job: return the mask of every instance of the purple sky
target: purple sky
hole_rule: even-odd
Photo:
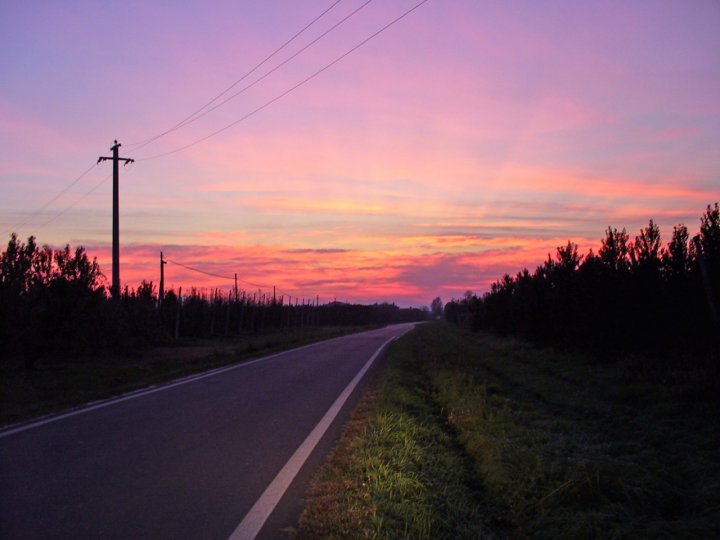
[[[557,246],[572,238],[585,250],[596,247],[606,226],[627,227],[632,236],[653,217],[667,240],[674,224],[685,222],[693,233],[706,204],[720,200],[720,1],[491,2],[431,0],[326,71],[263,110],[206,141],[172,155],[144,160],[184,146],[240,119],[330,63],[416,4],[406,0],[370,2],[342,25],[262,81],[204,117],[141,148],[132,146],[177,124],[224,90],[334,3],[330,1],[278,2],[2,2],[0,21],[0,230],[54,245],[86,245],[109,274],[111,166],[104,163],[70,186],[117,138],[136,163],[121,170],[123,277],[133,287],[143,279],[156,281],[159,250],[179,262],[218,273],[312,297],[424,305],[438,294],[445,300],[469,290],[482,292],[503,273],[536,266]],[[236,92],[285,60],[365,2],[343,0],[299,37],[230,92]],[[226,286],[230,283],[175,268],[168,279],[173,286]]]

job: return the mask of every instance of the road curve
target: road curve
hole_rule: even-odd
[[[38,423],[0,433],[0,538],[229,538],[254,537],[253,529],[240,526],[252,520],[250,510],[256,513],[258,500],[277,487],[277,478],[290,459],[297,461],[298,448],[317,436],[316,428],[353,380],[383,344],[409,330],[414,325],[399,325],[321,342],[204,375]],[[258,536],[276,537],[272,517]]]

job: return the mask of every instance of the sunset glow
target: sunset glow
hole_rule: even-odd
[[[136,145],[177,125],[243,76],[332,4],[330,0],[300,2],[174,3],[121,2],[5,3],[0,9],[0,231],[5,244],[11,232],[55,246],[84,246],[110,277],[111,199],[110,162],[93,165],[119,139],[121,155],[137,161],[120,169],[122,285],[134,288],[143,280],[158,282],[160,250],[171,262],[166,267],[167,287],[230,290],[237,273],[240,289],[324,301],[395,302],[403,306],[427,306],[434,297],[461,297],[467,289],[480,294],[504,274],[538,266],[558,246],[574,240],[583,252],[597,249],[606,226],[626,227],[632,238],[652,217],[668,241],[674,224],[685,223],[694,234],[704,208],[720,198],[720,4],[714,1],[602,2],[491,2],[430,0],[305,84],[287,92],[416,5],[418,0],[371,2],[328,35],[247,90],[205,116],[146,145]],[[363,1],[345,0],[212,105],[257,80],[359,7]],[[230,128],[174,154],[162,155],[191,144],[235,122]]]

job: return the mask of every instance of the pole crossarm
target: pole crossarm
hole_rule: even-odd
[[[118,158],[118,161],[124,161],[126,166],[129,163],[134,163],[135,160],[131,158]],[[103,161],[108,160],[112,160],[115,158],[111,157],[102,157],[102,156],[98,158],[98,164]]]
[[[135,160],[131,158],[120,158],[117,153],[118,150],[121,145],[116,139],[113,146],[109,149],[115,154],[112,156],[103,156],[99,157],[97,162],[98,164],[106,160],[112,160],[123,161],[126,166],[129,163],[134,163]]]

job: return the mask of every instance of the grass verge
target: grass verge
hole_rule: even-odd
[[[688,387],[638,379],[623,363],[596,365],[587,359],[487,335],[470,334],[443,324],[422,325],[392,346],[383,372],[362,400],[331,456],[312,482],[296,538],[469,538],[490,537],[531,538],[720,537],[720,426],[716,420],[718,407],[710,401],[688,400]]]
[[[124,356],[113,356],[83,359],[75,362],[46,360],[31,370],[8,367],[0,368],[0,427],[92,401],[117,395],[141,388],[248,359],[274,353],[306,344],[364,330],[364,327],[310,327],[292,332],[275,332],[224,340],[197,340],[182,342],[172,346],[145,350],[132,357]]]

